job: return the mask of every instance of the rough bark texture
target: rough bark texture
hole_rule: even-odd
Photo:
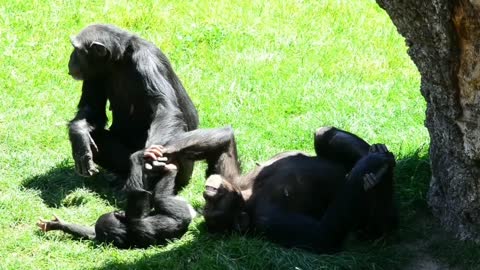
[[[377,0],[378,4],[386,10],[399,31],[405,38],[409,48],[408,53],[421,73],[421,92],[427,103],[426,119],[425,124],[429,132],[431,141],[430,150],[432,177],[428,198],[428,202],[435,216],[439,218],[443,226],[454,233],[461,239],[480,240],[480,122],[480,0]]]

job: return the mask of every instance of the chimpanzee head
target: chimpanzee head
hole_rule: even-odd
[[[71,38],[71,42],[74,48],[73,52],[71,54],[69,64],[69,74],[74,78],[78,80],[92,79],[97,76],[102,76],[109,72],[114,61],[120,59],[123,55],[125,49],[124,44],[126,39],[130,38],[132,35],[125,31],[116,27],[109,25],[97,25],[89,25],[76,36]]]
[[[127,248],[129,244],[127,240],[127,228],[125,224],[126,219],[124,211],[116,211],[114,212],[106,213],[99,217],[95,225],[95,237],[98,241],[107,243],[111,243],[116,246],[122,248]]]
[[[206,201],[204,212],[204,216],[208,231],[213,233],[220,232],[226,232],[234,230],[240,231],[244,231],[248,226],[249,219],[247,214],[243,211],[245,203],[239,188],[234,184],[228,181],[219,175],[212,175],[206,180],[205,189],[203,195]]]

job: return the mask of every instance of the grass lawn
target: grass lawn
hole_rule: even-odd
[[[468,243],[454,241],[440,231],[430,216],[424,199],[429,179],[428,150],[429,136],[423,124],[425,103],[420,94],[420,75],[406,52],[406,46],[386,14],[371,0],[348,1],[336,0],[310,1],[140,1],[134,5],[131,1],[16,1],[0,0],[0,106],[0,269],[392,269],[427,263],[473,269],[479,262],[479,252]],[[240,236],[214,236],[206,233],[202,218],[196,219],[185,236],[167,246],[138,250],[122,250],[85,241],[76,241],[60,233],[41,234],[34,225],[38,217],[50,218],[53,212],[68,221],[92,225],[98,216],[117,207],[117,198],[105,179],[109,177],[103,173],[87,180],[75,175],[65,123],[73,117],[82,84],[67,75],[67,65],[71,48],[68,38],[92,22],[111,23],[134,32],[158,45],[169,58],[198,109],[202,127],[232,126],[235,130],[244,171],[251,169],[255,164],[281,151],[298,149],[313,153],[313,131],[320,126],[332,125],[354,132],[369,141],[386,143],[399,159],[396,174],[398,202],[403,217],[399,232],[391,238],[364,244],[350,241],[346,251],[333,256],[317,255],[298,250],[287,250],[259,239]],[[203,174],[204,164],[200,164],[196,168],[191,184],[181,193],[196,207],[202,207]]]

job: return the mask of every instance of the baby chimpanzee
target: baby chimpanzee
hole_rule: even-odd
[[[154,167],[146,172],[146,177],[150,177],[149,180],[158,179],[156,174],[160,174],[164,177],[156,183],[148,183],[152,185],[151,192],[144,190],[137,190],[128,192],[127,199],[126,210],[107,213],[101,216],[97,221],[94,228],[80,225],[67,223],[55,216],[51,221],[40,220],[37,224],[44,232],[55,230],[60,230],[64,232],[80,238],[95,240],[102,242],[111,243],[119,248],[140,247],[140,248],[158,244],[163,244],[169,239],[179,238],[186,232],[191,221],[195,214],[193,208],[182,198],[178,196],[174,196],[174,189],[177,167],[172,164],[166,164],[160,161],[153,161]],[[148,156],[148,150],[144,154]]]

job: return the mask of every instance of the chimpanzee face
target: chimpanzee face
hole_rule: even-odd
[[[126,220],[125,213],[122,211],[117,211],[104,214],[100,216],[95,225],[96,240],[107,243],[111,243],[118,247],[123,248],[128,248],[127,235],[127,228],[125,224]]]
[[[230,231],[240,226],[239,221],[239,217],[243,215],[244,200],[238,187],[223,178],[219,175],[212,175],[207,179],[203,195],[206,201],[204,212],[204,216],[208,231],[213,233]]]
[[[68,66],[69,68],[69,73],[73,78],[77,80],[81,80],[90,79],[96,76],[104,74],[106,72],[109,55],[109,50],[102,43],[96,42],[91,42],[87,44],[80,42],[75,38],[72,38],[72,44],[74,48],[73,52],[71,54]]]

